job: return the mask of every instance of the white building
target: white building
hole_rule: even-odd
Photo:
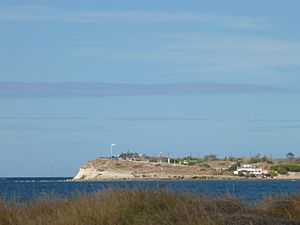
[[[266,172],[261,168],[262,167],[256,168],[257,167],[250,165],[252,164],[244,164],[243,166],[239,167],[237,167],[237,170],[233,172],[235,175],[239,175],[241,173],[245,175],[261,175]]]

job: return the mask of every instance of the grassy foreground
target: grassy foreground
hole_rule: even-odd
[[[264,200],[255,206],[249,206],[233,198],[221,198],[203,197],[186,194],[181,194],[164,191],[158,191],[108,190],[106,191],[75,198],[62,199],[51,197],[24,205],[18,205],[13,202],[6,202],[4,201],[0,203],[0,224],[3,225],[161,225],[217,225],[226,224],[235,225],[239,224],[248,225],[259,225],[300,224],[300,195],[278,197]]]

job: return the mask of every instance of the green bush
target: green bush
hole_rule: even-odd
[[[281,167],[285,166],[283,165],[273,165],[275,166],[271,166],[270,169],[276,171]]]
[[[242,172],[240,170],[238,173],[238,176],[242,177],[246,175]]]
[[[275,177],[279,175],[278,174],[276,171],[272,170],[271,171],[270,169],[269,174],[271,177]]]
[[[230,157],[227,158],[227,161],[239,162],[242,161],[242,158],[239,158],[230,156]],[[225,161],[226,161],[226,160],[225,159]]]
[[[209,154],[211,155],[206,155],[203,157],[203,161],[213,161],[220,160],[216,157],[218,156],[214,154]]]
[[[292,164],[291,164],[287,166],[288,170],[288,171],[293,172],[300,172],[300,165]]]
[[[273,163],[273,161],[269,158],[266,156],[261,156],[259,153],[258,155],[254,156],[249,159],[249,163],[255,163],[262,162]]]
[[[236,171],[237,169],[237,167],[241,166],[241,162],[236,162],[236,163],[230,166],[227,170],[228,171]]]
[[[139,154],[135,152],[134,153],[132,152],[123,152],[118,156],[123,159],[137,157],[139,157]]]
[[[280,165],[275,165],[270,168],[272,170],[274,170],[278,172],[279,169],[284,168],[288,171],[286,172],[300,172],[300,165],[294,164],[278,164]]]
[[[280,169],[279,167],[277,171],[278,173],[283,175],[288,173],[288,172],[287,168],[283,167],[280,167]]]

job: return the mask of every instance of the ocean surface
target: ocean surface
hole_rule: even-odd
[[[15,198],[20,203],[25,203],[44,196],[48,194],[54,194],[62,197],[75,196],[79,194],[83,194],[110,189],[140,189],[144,190],[163,189],[178,192],[191,192],[195,194],[217,196],[230,195],[238,198],[243,201],[251,202],[255,203],[263,198],[275,195],[287,195],[295,193],[300,193],[300,180],[225,180],[226,181],[219,180],[204,180],[187,181],[183,180],[179,181],[112,181],[90,182],[73,182],[68,180],[71,179],[66,177],[46,178],[0,178],[0,196],[5,199]]]

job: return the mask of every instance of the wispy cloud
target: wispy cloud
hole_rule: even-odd
[[[172,34],[167,34],[151,35],[148,37],[138,37],[144,41],[131,41],[137,38],[122,39],[117,43],[108,41],[100,42],[69,42],[51,49],[41,49],[42,52],[60,54],[69,57],[74,57],[84,59],[92,59],[118,61],[151,62],[168,65],[167,72],[171,74],[187,74],[192,73],[201,75],[202,72],[237,73],[239,77],[247,74],[253,76],[257,74],[267,73],[274,74],[279,68],[296,67],[300,67],[300,42],[283,39],[271,38],[249,35],[250,36],[234,34],[230,35],[226,34],[221,35],[205,33],[189,33],[181,34],[176,33]],[[124,46],[131,46],[130,51]]]
[[[109,11],[111,12],[103,11],[80,11],[60,9],[40,7],[32,6],[34,7],[22,6],[15,7],[9,6],[2,6],[0,10],[0,20],[21,21],[41,21],[56,22],[79,23],[100,23],[115,22],[122,23],[124,22],[139,23],[201,23],[215,25],[220,27],[233,28],[251,29],[270,28],[271,26],[269,22],[264,19],[250,18],[238,16],[224,15],[209,13],[181,12],[155,11]]]
[[[179,63],[182,65],[188,65],[187,70],[191,68],[198,71],[240,71],[244,73],[246,71],[260,71],[263,69],[273,69],[281,67],[300,66],[300,42],[254,36],[232,35],[215,35],[195,34],[191,34],[181,35],[177,35],[166,37],[167,43],[159,49],[155,55],[148,54],[143,57],[147,60],[160,60],[166,62],[174,62]]]
[[[285,130],[285,131],[290,130],[292,131],[295,130],[298,132],[299,129],[300,131],[300,124],[294,124],[290,125],[274,126],[267,126],[255,127],[247,129],[246,132],[277,132],[281,131],[281,132]]]
[[[24,116],[0,116],[0,120],[83,120],[88,118],[86,117],[60,117],[44,116],[28,116],[30,117]]]
[[[300,119],[252,119],[250,120],[245,121],[248,122],[252,122],[267,123],[275,123],[273,122],[280,123],[287,123],[292,122],[290,123],[300,122]]]
[[[253,123],[257,124],[258,123],[266,124],[270,123],[277,124],[299,123],[300,119],[244,119],[224,118],[216,118],[200,117],[184,116],[186,117],[178,116],[167,116],[161,117],[163,116],[157,117],[156,117],[134,116],[136,117],[118,117],[108,118],[112,120],[137,121],[188,121],[219,122],[240,123]],[[284,128],[289,127],[297,127],[299,126],[289,125],[281,125],[283,126],[279,126],[279,128],[284,127]]]
[[[227,95],[250,94],[284,94],[293,92],[293,90],[277,87],[263,85],[241,84],[206,83],[199,83],[195,82],[185,83],[162,83],[150,84],[128,83],[91,83],[83,82],[49,83],[34,83],[12,82],[0,82],[0,98],[53,98],[64,97],[68,98],[73,97],[101,97],[124,96],[142,96],[165,95]]]
[[[6,124],[1,124],[0,127],[0,131],[32,131],[53,132],[59,131],[64,132],[85,132],[106,131],[110,131],[114,130],[110,127],[101,125],[97,125],[77,126],[64,126],[66,127],[58,126],[51,126],[43,124],[23,124],[17,123],[10,124],[12,123],[8,123]]]
[[[132,121],[205,121],[210,122],[225,121],[225,119],[216,119],[210,118],[192,117],[114,117],[113,120],[117,120]]]
[[[188,33],[184,34],[174,34],[162,35],[161,37],[171,40],[166,47],[170,50],[192,50],[194,49],[204,51],[227,51],[230,49],[234,52],[239,52],[241,51],[250,53],[253,52],[264,52],[269,51],[275,53],[288,51],[292,53],[299,53],[300,47],[300,42],[296,41],[290,41],[279,39],[267,37],[255,36],[251,35],[247,36],[243,35],[228,35],[230,34],[224,35],[218,35],[214,34],[214,35],[199,33]]]

